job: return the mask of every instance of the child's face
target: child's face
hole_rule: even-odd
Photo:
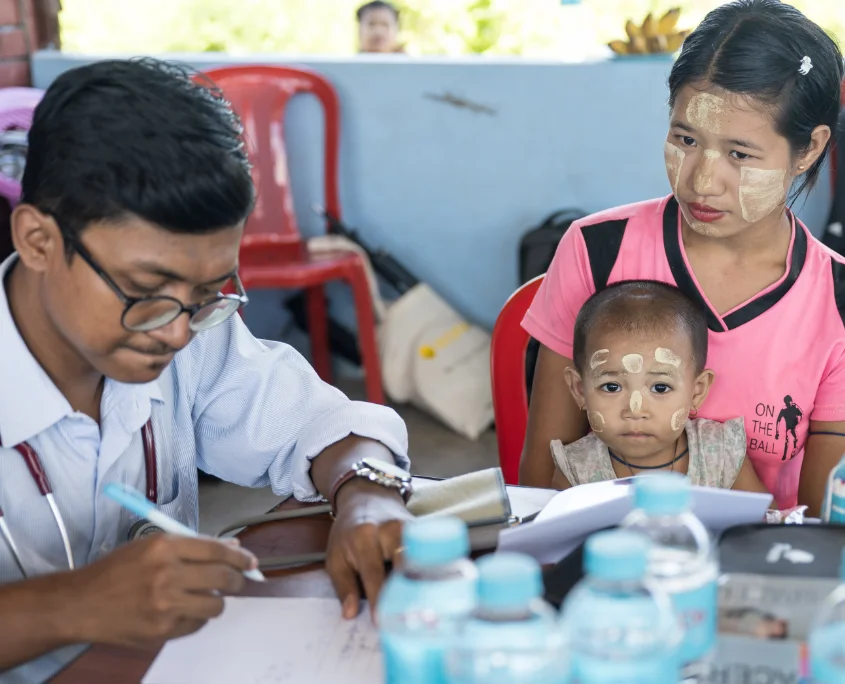
[[[630,334],[596,332],[589,337],[585,367],[580,374],[572,368],[567,375],[567,380],[577,403],[586,410],[591,427],[598,437],[616,453],[632,459],[647,457],[674,443],[683,431],[691,410],[703,403],[713,377],[711,370],[696,375],[691,344],[687,336],[678,332],[632,338]]]

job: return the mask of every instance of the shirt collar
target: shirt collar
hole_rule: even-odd
[[[0,351],[0,376],[2,383],[0,390],[0,441],[3,447],[12,447],[30,439],[73,413],[72,407],[28,349],[17,328],[11,314],[6,294],[5,279],[17,259],[17,254],[13,254],[0,264]],[[128,386],[139,398],[143,396],[151,400],[164,401],[158,381]]]

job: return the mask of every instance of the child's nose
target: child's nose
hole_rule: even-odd
[[[630,418],[642,418],[646,417],[647,412],[644,406],[644,394],[642,390],[633,390],[629,395],[627,407],[623,411],[623,416]]]

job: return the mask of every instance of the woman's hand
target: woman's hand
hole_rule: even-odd
[[[565,445],[572,443],[584,437],[588,431],[586,417],[576,404],[565,379],[565,369],[572,365],[572,361],[541,345],[538,357],[529,407],[527,431],[519,472],[520,484],[547,488],[552,486],[555,467],[550,451],[551,440],[558,439]]]

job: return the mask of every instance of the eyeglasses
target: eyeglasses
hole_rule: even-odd
[[[185,312],[189,314],[189,326],[192,331],[199,332],[209,329],[223,322],[249,302],[237,273],[231,277],[237,294],[220,294],[198,304],[187,306],[175,298],[167,296],[131,297],[125,294],[111,277],[98,264],[79,240],[62,232],[63,237],[71,247],[113,291],[125,306],[121,319],[124,329],[134,332],[149,332],[167,326]]]

